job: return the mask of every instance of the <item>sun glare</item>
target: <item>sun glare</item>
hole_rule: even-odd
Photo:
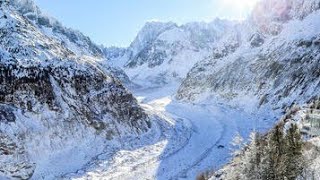
[[[239,19],[244,18],[249,14],[259,0],[222,0],[221,3],[224,13],[232,14],[231,15],[232,17],[239,18]]]

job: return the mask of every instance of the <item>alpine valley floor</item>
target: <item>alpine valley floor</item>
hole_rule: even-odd
[[[109,149],[95,158],[81,170],[64,176],[65,179],[173,179],[194,179],[199,173],[209,169],[217,169],[228,162],[232,148],[231,142],[237,133],[246,139],[251,131],[255,129],[259,131],[265,131],[272,126],[276,119],[274,114],[266,111],[259,111],[259,113],[250,113],[240,108],[233,107],[222,103],[216,103],[209,102],[198,104],[185,103],[176,101],[173,95],[177,88],[176,84],[162,88],[135,89],[133,91],[142,106],[153,118],[153,128],[148,134],[138,139],[130,140],[122,143],[123,147],[111,150]]]

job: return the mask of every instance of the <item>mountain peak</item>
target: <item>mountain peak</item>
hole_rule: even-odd
[[[177,26],[175,23],[170,22],[164,23],[165,22],[149,21],[151,22],[147,22],[139,32],[135,39],[131,44],[130,46],[136,53],[144,48],[144,45],[148,44],[155,40],[161,33],[167,30]]]

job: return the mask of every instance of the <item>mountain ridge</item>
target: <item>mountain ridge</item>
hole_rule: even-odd
[[[0,8],[0,47],[1,52],[0,67],[0,137],[2,141],[0,145],[0,177],[23,179],[50,177],[56,177],[66,172],[76,171],[98,154],[102,152],[107,145],[121,146],[112,141],[129,137],[134,137],[148,132],[151,127],[150,119],[132,95],[113,74],[112,69],[101,65],[101,57],[92,55],[95,51],[87,51],[76,43],[69,49],[70,44],[61,42],[61,37],[58,32],[49,35],[43,31],[42,26],[31,21],[17,10],[15,5],[3,3]],[[67,163],[64,158],[69,160]]]

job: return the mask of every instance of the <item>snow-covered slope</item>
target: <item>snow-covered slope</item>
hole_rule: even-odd
[[[264,0],[260,2],[248,20],[241,22],[231,22],[217,19],[210,23],[191,23],[180,26],[174,23],[151,22],[146,24],[129,48],[102,48],[94,44],[90,39],[79,32],[64,27],[57,21],[43,14],[31,0],[8,0],[1,4],[0,17],[0,172],[0,178],[5,177],[20,179],[33,179],[66,177],[101,178],[138,177],[167,179],[184,177],[191,179],[200,171],[215,165],[219,166],[227,161],[229,142],[238,130],[245,135],[254,128],[264,130],[272,124],[277,113],[260,108],[261,113],[243,111],[243,109],[230,107],[239,104],[253,111],[259,106],[271,105],[275,108],[286,107],[294,102],[304,102],[319,94],[320,88],[319,71],[320,67],[319,0]],[[161,98],[152,97],[158,92],[154,89],[142,89],[142,99],[154,99],[143,107],[158,117],[154,128],[145,136],[140,136],[131,142],[131,137],[148,132],[151,123],[146,114],[132,94],[123,87],[122,83],[131,84],[130,78],[144,86],[157,86],[173,82],[175,86],[184,78],[177,95],[177,99],[190,100],[199,100],[217,97],[220,101],[204,101],[198,104],[181,103],[171,98],[170,86],[159,88]],[[113,146],[122,147],[123,144],[131,145],[126,149],[110,152]]]
[[[0,12],[0,135],[0,177],[5,177],[16,179],[29,179],[32,175],[32,179],[51,178],[69,172],[75,171],[79,169],[112,142],[117,144],[117,139],[138,135],[147,131],[150,125],[148,118],[135,99],[112,74],[112,70],[107,70],[107,67],[100,65],[99,60],[100,52],[90,40],[81,34],[61,26],[58,22],[43,15],[31,1],[1,1]],[[30,7],[25,5],[31,3]]]
[[[105,59],[112,59],[116,57],[120,54],[123,55],[125,49],[121,50],[121,48],[110,48],[106,49],[97,45],[88,37],[84,35],[80,32],[76,30],[69,28],[65,27],[58,21],[54,18],[49,16],[44,13],[38,8],[33,0],[14,0],[9,3],[15,7],[17,11],[27,19],[34,25],[38,27],[41,32],[45,35],[51,38],[56,40],[59,44],[68,48],[69,53],[71,53],[75,56],[93,56],[102,60],[98,62],[103,70],[107,73],[111,73],[121,81],[127,87],[131,87],[134,85],[124,71],[118,66],[113,65],[111,68],[110,62],[106,62]]]
[[[60,22],[53,18],[43,13],[36,5],[33,0],[11,0],[10,3],[17,8],[16,10],[34,24],[38,26],[43,33],[51,38],[57,39],[62,45],[66,45],[71,51],[77,54],[86,55],[91,55],[96,56],[103,57],[103,53],[100,47],[93,43],[88,37],[84,35],[79,31],[64,27]]]
[[[320,107],[319,98],[316,98],[305,104],[301,105],[295,105],[288,109],[281,119],[277,122],[275,126],[266,133],[262,134],[252,133],[249,144],[246,145],[239,141],[239,136],[237,141],[233,141],[236,148],[241,148],[240,150],[236,150],[231,161],[218,171],[214,172],[208,172],[202,175],[205,179],[220,180],[247,179],[276,179],[275,177],[282,179],[320,179],[319,164],[319,146],[320,139],[319,135]],[[282,152],[277,152],[277,149],[282,149]],[[268,155],[279,153],[275,156],[270,156]],[[276,160],[272,159],[276,156]],[[280,178],[279,176],[284,177],[286,178]],[[295,136],[289,136],[293,134]]]
[[[320,5],[318,0],[311,1],[285,0],[280,1],[270,0],[264,0],[259,3],[248,20],[238,25],[234,32],[228,35],[226,39],[220,41],[218,46],[215,50],[213,56],[196,64],[188,74],[180,87],[177,95],[178,99],[193,100],[200,100],[204,98],[209,98],[218,97],[241,103],[244,105],[255,103],[255,107],[266,104],[270,104],[278,108],[286,107],[294,102],[303,103],[315,96],[319,95],[320,85],[319,77],[320,45],[320,25],[319,21],[320,13],[319,9]]]
[[[223,36],[225,32],[233,26],[233,22],[217,19],[210,23],[190,23],[179,26],[175,23],[149,22],[144,26],[128,49],[123,49],[107,48],[105,51],[107,55],[105,56],[110,57],[111,63],[124,68],[125,71],[134,82],[143,82],[145,86],[147,82],[153,85],[159,85],[182,79],[195,63],[209,56],[212,50],[212,46]]]

